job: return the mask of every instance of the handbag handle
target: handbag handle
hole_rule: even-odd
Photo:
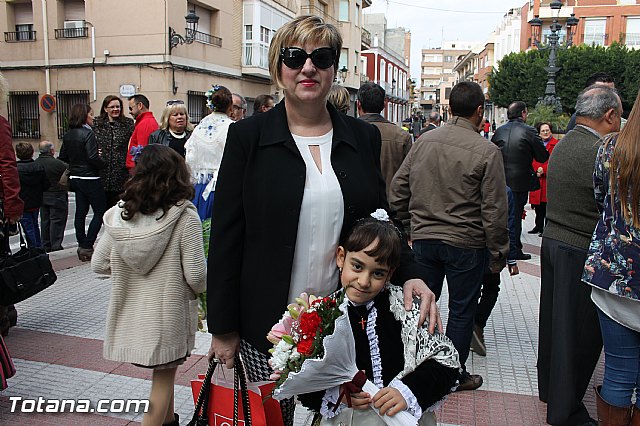
[[[242,403],[245,420],[245,426],[251,426],[252,423],[251,418],[248,389],[244,364],[240,355],[236,353],[234,364],[234,416],[233,425],[238,426],[238,390],[242,395]],[[187,426],[208,426],[208,408],[212,378],[219,361],[214,358],[210,362],[197,399],[194,414]]]

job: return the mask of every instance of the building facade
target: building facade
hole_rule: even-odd
[[[411,117],[410,88],[410,73],[408,61],[405,56],[411,47],[406,44],[411,42],[404,28],[387,29],[386,24],[386,17],[382,14],[366,14],[365,19],[365,28],[372,36],[372,42],[370,48],[362,51],[361,56],[363,71],[369,81],[373,81],[385,89],[387,105],[382,115],[390,121],[399,124],[406,118]]]
[[[114,7],[114,2],[72,0],[16,0],[0,2],[0,26],[5,37],[0,42],[0,69],[8,81],[10,88],[8,105],[0,105],[0,114],[8,117],[14,130],[14,140],[43,140],[59,141],[67,128],[67,114],[75,103],[89,103],[98,116],[104,96],[114,94],[124,98],[136,93],[145,94],[150,100],[152,110],[158,120],[167,100],[182,99],[187,104],[191,122],[197,122],[207,113],[204,94],[213,84],[222,85],[246,97],[250,115],[253,99],[259,94],[271,94],[279,101],[282,97],[281,90],[270,81],[267,53],[273,35],[282,24],[301,14],[316,14],[338,27],[345,39],[339,65],[347,69],[342,83],[355,89],[360,85],[360,62],[362,9],[371,5],[371,0],[141,0],[126,3],[124,8]],[[199,17],[196,31],[187,31],[186,15],[193,11]],[[44,94],[52,94],[56,104],[53,109],[46,103],[42,108],[41,101]],[[188,34],[194,40],[190,43],[180,43]]]

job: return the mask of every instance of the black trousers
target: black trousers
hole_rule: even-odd
[[[68,210],[68,196],[67,192],[44,192],[43,197],[43,203],[40,209],[41,227],[41,237],[42,243],[47,251],[63,250],[62,243],[67,222]]]
[[[76,205],[74,225],[79,248],[92,249],[102,224],[103,216],[106,210],[106,199],[104,190],[100,179],[71,179],[71,189],[76,193]],[[93,213],[93,217],[90,223],[87,231],[85,231],[86,217],[91,206]]]
[[[474,323],[482,328],[484,328],[493,309],[497,301],[500,288],[500,273],[484,273],[482,281],[481,294],[474,319]]]
[[[543,202],[538,205],[532,205],[535,212],[535,228],[540,232],[542,232],[544,228],[546,216],[547,203]]]
[[[586,250],[551,239],[543,237],[541,252],[541,286],[539,319],[538,376],[539,396],[540,400],[547,403],[547,422],[551,425],[578,425],[588,421],[589,415],[582,400],[602,350],[602,340],[596,307],[591,300],[591,287],[580,281],[587,254]]]
[[[528,192],[513,191],[512,193],[514,198],[514,227],[516,238],[516,247],[518,252],[522,252],[523,245],[521,241],[522,227],[522,216],[526,205],[528,201]]]

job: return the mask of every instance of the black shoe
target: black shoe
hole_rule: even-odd
[[[539,233],[542,231],[540,230],[536,227],[535,227],[526,233],[530,234],[534,234]]]
[[[529,254],[525,254],[527,253],[520,252],[516,257],[515,259],[518,260],[529,260],[533,257]]]
[[[475,390],[479,388],[483,384],[483,380],[481,376],[476,374],[470,374],[464,371],[459,378],[459,384],[455,391],[457,392],[460,391]]]
[[[539,237],[543,237],[543,233],[541,231],[538,235]]]

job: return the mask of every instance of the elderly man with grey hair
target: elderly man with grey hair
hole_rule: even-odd
[[[441,120],[441,115],[436,111],[432,111],[429,115],[429,124],[420,130],[419,136],[431,130],[435,129],[440,126],[442,119]]]
[[[232,109],[230,114],[230,118],[234,121],[238,121],[244,119],[245,117],[247,107],[247,103],[244,97],[236,93],[232,93]]]
[[[590,417],[582,401],[602,349],[602,340],[597,312],[591,298],[591,288],[580,283],[591,237],[599,217],[594,197],[593,174],[597,152],[604,136],[619,130],[622,111],[621,101],[614,89],[601,85],[592,85],[581,92],[576,102],[576,126],[556,146],[548,163],[547,184],[547,224],[544,229],[541,252],[541,287],[539,320],[538,375],[539,399],[547,403],[547,422],[552,425],[597,425],[596,421]]]
[[[41,231],[41,237],[44,248],[48,251],[63,250],[62,243],[67,220],[68,210],[68,189],[65,183],[60,180],[69,166],[64,162],[54,157],[55,151],[54,143],[47,141],[42,141],[39,145],[39,156],[35,161],[43,166],[46,174],[51,184],[48,190],[43,193],[43,202],[40,209]]]

